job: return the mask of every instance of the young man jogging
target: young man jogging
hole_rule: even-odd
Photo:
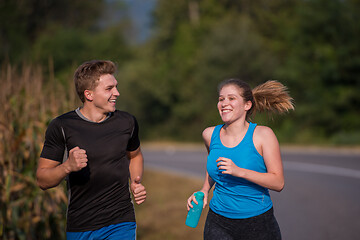
[[[86,62],[79,66],[74,75],[75,88],[84,105],[75,110],[64,114],[51,121],[46,132],[44,145],[40,157],[37,172],[37,183],[44,190],[57,186],[63,179],[67,180],[69,199],[67,217],[67,239],[136,239],[136,225],[134,209],[129,190],[129,178],[131,191],[137,204],[143,203],[146,198],[146,189],[141,183],[143,172],[143,156],[141,151],[136,118],[127,112],[116,110],[115,106],[119,93],[117,89],[117,81],[114,76],[116,69],[115,64],[110,61],[95,60]]]

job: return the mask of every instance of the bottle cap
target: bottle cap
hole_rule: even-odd
[[[199,197],[200,199],[204,198],[204,193],[200,191],[199,191],[195,193],[194,192],[194,196],[198,199]]]

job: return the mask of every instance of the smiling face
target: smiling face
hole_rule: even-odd
[[[242,96],[242,90],[237,86],[233,84],[229,84],[222,87],[219,93],[219,100],[217,106],[221,117],[223,122],[227,124],[233,123],[238,120],[245,120],[246,116],[246,112],[251,108],[251,101],[245,102]]]
[[[96,87],[92,90],[86,90],[84,93],[88,101],[92,103],[93,107],[95,107],[96,111],[105,115],[110,112],[114,112],[116,108],[116,100],[119,95],[120,95],[117,89],[117,81],[113,75],[109,74],[106,74],[101,76]]]

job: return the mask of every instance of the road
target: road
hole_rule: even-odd
[[[274,210],[281,229],[284,240],[347,240],[360,239],[360,151],[315,150],[310,148],[294,149],[281,149],[285,175],[285,189],[279,193],[271,191],[271,196],[274,203]],[[143,149],[146,168],[164,170],[189,177],[202,178],[205,173],[206,153],[204,149],[198,148],[180,148],[173,146],[167,146],[160,149],[148,148]]]

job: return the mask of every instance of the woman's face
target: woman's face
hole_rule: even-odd
[[[219,100],[217,106],[221,117],[223,122],[229,124],[237,120],[241,119],[245,120],[246,113],[251,107],[251,101],[245,102],[241,95],[242,91],[238,86],[231,84],[224,86],[220,91],[219,96]]]

